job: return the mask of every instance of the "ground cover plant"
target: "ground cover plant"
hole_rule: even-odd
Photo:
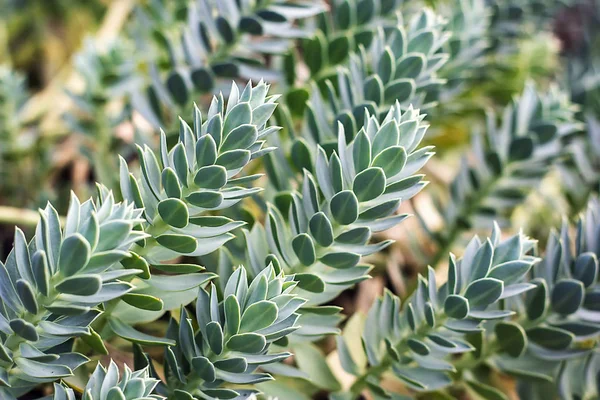
[[[325,399],[600,399],[600,280],[600,141],[599,3],[593,0],[417,0],[126,0],[75,2],[56,0],[52,4],[8,2],[2,15],[0,77],[0,399],[96,400]]]

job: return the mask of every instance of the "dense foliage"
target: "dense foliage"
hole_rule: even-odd
[[[600,199],[599,3],[594,0],[449,0],[427,1],[381,0],[116,0],[112,2],[56,2],[55,7],[8,1],[1,16],[0,41],[7,52],[0,60],[0,294],[0,398],[65,400],[322,399],[600,399]],[[38,60],[40,52],[57,53],[39,33],[59,24],[68,35],[62,38],[66,67],[49,82],[36,68],[55,68],[55,59]],[[89,19],[85,40],[76,20]]]

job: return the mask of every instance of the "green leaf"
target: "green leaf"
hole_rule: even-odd
[[[396,65],[396,78],[409,78],[416,79],[420,75],[423,70],[426,63],[425,55],[421,54],[408,54]]]
[[[371,230],[367,227],[358,227],[345,231],[335,238],[336,243],[351,244],[355,244],[362,245],[366,243],[370,239],[371,235]]]
[[[557,282],[552,290],[551,301],[552,308],[557,312],[564,315],[574,314],[582,305],[584,297],[584,287],[582,282],[572,279],[564,279]]]
[[[19,279],[16,283],[16,290],[22,303],[26,310],[33,314],[38,314],[38,304],[36,298],[35,292],[33,288],[29,282],[23,279]]]
[[[168,167],[163,170],[161,177],[163,186],[167,195],[171,198],[180,198],[182,193],[181,188],[179,181],[175,172],[172,168]]]
[[[238,351],[244,353],[257,354],[263,351],[266,345],[266,340],[264,336],[256,333],[243,333],[235,335],[229,339],[226,345],[228,349],[234,351]]]
[[[415,89],[415,83],[411,80],[402,79],[398,79],[391,82],[386,86],[384,95],[386,103],[392,103],[396,101],[401,103],[406,101],[413,97]]]
[[[169,292],[186,291],[191,289],[195,289],[216,277],[216,274],[205,272],[203,273],[194,273],[179,275],[162,275],[154,274],[147,283],[151,286],[158,289]]]
[[[173,274],[184,274],[204,271],[206,269],[200,265],[192,264],[183,264],[177,263],[179,264],[154,264],[151,266],[155,269],[165,272]]]
[[[36,342],[39,338],[39,337],[34,325],[22,319],[14,319],[9,322],[10,327],[14,333],[27,340]]]
[[[328,47],[328,59],[330,65],[338,65],[342,63],[348,56],[350,52],[350,39],[347,34],[343,34],[330,40]]]
[[[128,304],[140,309],[151,311],[161,311],[163,308],[163,302],[160,298],[146,294],[134,293],[130,293],[124,296],[123,295],[123,300]]]
[[[180,142],[173,149],[173,153],[172,155],[174,167],[179,180],[183,186],[187,187],[188,182],[189,168],[189,163],[186,150],[184,143]],[[180,121],[180,135],[184,137],[189,137],[189,143],[193,140],[191,137],[191,133],[190,129],[188,125],[182,121]]]
[[[384,86],[382,81],[380,77],[376,75],[373,75],[364,82],[363,86],[364,96],[366,100],[371,101],[377,104],[382,104],[384,101]]]
[[[427,302],[425,305],[424,315],[425,313],[425,319],[427,323],[430,327],[434,327],[435,325],[435,311],[431,303]]]
[[[107,393],[106,394],[106,399],[109,400],[128,400],[120,387],[114,387],[110,389],[109,389]]]
[[[217,146],[212,136],[207,134],[199,138],[196,144],[195,152],[196,160],[198,167],[208,166],[214,164],[217,158]],[[213,119],[217,121],[221,121],[218,117]],[[218,134],[220,135],[220,128]]]
[[[90,328],[90,334],[81,336],[81,340],[89,346],[93,350],[99,354],[104,355],[108,355],[108,351],[101,336],[97,333],[94,329]]]
[[[203,389],[202,392],[210,398],[220,399],[227,400],[231,400],[236,398],[239,397],[239,392],[235,391],[235,390],[223,388],[218,388],[220,389]]]
[[[562,350],[568,348],[573,341],[574,335],[567,331],[561,329],[550,327],[536,327],[531,329],[527,330],[527,335],[530,340],[543,347],[554,350]]]
[[[482,278],[471,283],[467,288],[465,295],[469,302],[470,306],[475,307],[486,306],[495,302],[501,297],[503,290],[503,282],[497,279],[491,278]]]
[[[352,145],[354,167],[357,172],[363,171],[370,166],[371,160],[371,142],[364,130],[361,130],[357,135]]]
[[[385,172],[380,168],[374,167],[372,168],[368,168],[356,175],[353,184],[353,191],[356,195],[357,199],[362,202],[372,200],[380,196],[385,191],[386,181]]]
[[[159,236],[155,240],[161,245],[171,250],[175,251],[179,253],[191,253],[195,250],[197,245],[196,241],[193,237],[185,235],[171,234],[167,234]]]
[[[308,273],[299,273],[294,275],[294,280],[298,283],[298,287],[309,292],[316,293],[322,293],[325,289],[325,284],[323,280],[318,276],[314,274]]]
[[[492,259],[493,255],[493,247],[491,242],[488,239],[477,251],[473,259],[470,267],[471,271],[471,280],[475,280],[480,279],[486,277],[491,266]]]
[[[189,214],[188,209],[184,202],[176,198],[170,198],[161,201],[157,206],[158,212],[164,222],[171,226],[178,228],[183,228],[187,226],[189,218]]]
[[[239,67],[235,63],[229,62],[219,62],[211,64],[211,67],[214,73],[218,76],[226,78],[237,78],[239,75]]]
[[[521,280],[526,273],[530,270],[531,266],[531,262],[523,260],[513,260],[502,263],[496,266],[489,272],[488,277],[498,279],[502,281],[506,284],[510,284],[515,283]]]
[[[423,342],[412,338],[408,338],[407,344],[412,351],[422,356],[427,356],[430,352],[430,348]]]
[[[59,270],[63,276],[67,277],[76,274],[85,267],[89,260],[91,251],[90,246],[83,236],[78,233],[76,233],[69,236],[63,240],[60,250],[59,262],[58,263]]]
[[[482,383],[478,381],[470,380],[466,380],[467,385],[476,393],[483,399],[490,400],[508,400],[508,397],[503,393],[497,389],[491,386]]]
[[[327,247],[332,244],[334,239],[333,234],[333,229],[330,221],[323,212],[318,212],[310,219],[309,224],[311,234],[315,240],[320,246]]]
[[[205,190],[201,190],[192,193],[185,198],[190,203],[198,207],[209,209],[218,207],[222,203],[224,198],[222,193],[215,191]]]
[[[168,78],[166,84],[167,88],[175,101],[180,105],[184,105],[187,104],[189,97],[189,92],[186,84],[181,74],[177,72],[173,72]]]
[[[334,253],[329,253],[320,258],[320,261],[324,264],[337,269],[344,269],[351,268],[357,265],[360,260],[360,255],[355,253],[347,252],[332,252]]]
[[[37,250],[33,255],[32,260],[32,269],[37,289],[46,297],[49,293],[49,289],[51,272],[50,272],[46,257],[45,252],[41,250]]]
[[[579,255],[575,261],[573,268],[573,277],[579,280],[583,283],[585,287],[590,287],[596,280],[598,273],[598,262],[597,258],[595,254],[591,252],[587,252]]]
[[[408,52],[421,53],[428,55],[432,49],[435,40],[434,35],[432,31],[423,31],[411,39],[408,45],[407,50]]]
[[[404,147],[398,146],[395,146],[387,148],[377,155],[373,161],[372,166],[381,168],[384,172],[385,176],[389,178],[397,174],[404,169],[405,164],[406,166],[407,156],[406,151]]]
[[[528,319],[533,321],[541,317],[545,312],[547,308],[547,298],[548,288],[545,280],[541,279],[536,279],[531,282],[537,286],[527,292],[526,299],[526,311]]]
[[[37,361],[21,357],[15,359],[16,365],[28,376],[39,379],[49,379],[54,380],[73,375],[72,370],[66,366],[58,364],[51,364]]]
[[[268,327],[274,323],[278,315],[278,310],[276,304],[270,301],[263,300],[250,305],[243,313],[240,325],[240,332],[255,332]]]
[[[220,151],[223,152],[231,150],[240,149],[247,149],[253,145],[256,141],[258,137],[258,131],[255,125],[249,124],[243,124],[233,129],[225,138],[225,139],[221,145]]]
[[[222,16],[218,16],[215,22],[218,31],[224,41],[228,44],[232,44],[235,39],[235,33],[233,28],[230,23],[226,18]]]
[[[261,22],[257,19],[249,16],[245,16],[240,19],[238,26],[239,30],[246,33],[253,35],[263,35],[263,28]]]
[[[222,328],[219,323],[215,321],[210,321],[206,326],[206,338],[209,345],[213,352],[218,355],[222,353],[223,349],[223,333]]]
[[[214,80],[212,75],[208,69],[200,67],[196,69],[191,72],[190,78],[195,88],[201,93],[206,93],[211,91],[214,87]]]
[[[176,388],[173,392],[173,400],[195,400],[195,397],[193,396],[188,392],[183,390],[177,389]],[[171,350],[170,353],[172,352]],[[175,356],[170,356],[173,357]]]
[[[302,233],[295,237],[292,241],[292,246],[296,255],[300,261],[303,265],[308,266],[312,265],[316,261],[316,257],[315,248],[311,238],[308,234]]]
[[[301,371],[302,371],[308,375],[312,383],[321,388],[331,391],[336,391],[341,389],[341,387],[328,365],[325,358],[319,349],[311,343],[299,343],[294,345],[293,351],[297,363]]]
[[[345,189],[333,196],[330,203],[331,214],[336,221],[342,225],[349,225],[356,221],[358,217],[358,200],[354,193]]]
[[[234,357],[215,361],[214,366],[218,369],[224,371],[236,373],[241,373],[245,372],[248,366],[245,358],[241,357]]]
[[[227,170],[223,166],[217,165],[211,165],[209,166],[205,166],[200,168],[196,174],[194,178],[194,182],[199,188],[216,190],[222,188],[227,182]]]
[[[511,356],[515,358],[519,357],[525,351],[527,344],[527,340],[525,332],[521,326],[516,323],[509,321],[500,321],[495,325],[494,329],[497,341],[502,351],[506,352]]]
[[[337,335],[336,340],[337,348],[340,362],[345,371],[351,374],[357,376],[361,374],[361,370],[354,360],[349,347],[346,343],[344,337],[341,335]]]
[[[90,311],[90,307],[78,305],[61,301],[56,301],[50,306],[45,306],[46,309],[52,313],[59,315],[75,316],[84,314]]]
[[[143,333],[126,324],[114,317],[113,317],[108,320],[111,329],[119,336],[136,344],[152,346],[160,345],[175,346],[175,341],[169,339],[156,337]]]
[[[216,378],[215,368],[208,358],[200,356],[201,357],[194,357],[192,360],[193,373],[208,382],[214,382]]]
[[[223,132],[225,139],[234,129],[246,124],[250,124],[252,121],[252,110],[250,104],[247,102],[241,102],[237,104],[227,113],[224,121]]]
[[[310,57],[305,57],[305,61],[312,75],[314,75],[322,69],[327,64],[327,43],[326,39],[321,31],[317,30],[314,37],[309,39],[305,39],[302,43],[304,52],[311,55]]]
[[[150,272],[150,267],[147,261],[134,252],[130,252],[128,257],[121,260],[121,264],[127,269],[138,270],[142,271],[139,276],[140,278],[144,279],[148,279],[151,277]]]
[[[522,137],[520,138],[516,138],[511,142],[509,150],[509,157],[511,161],[521,161],[529,158],[533,153],[534,148],[534,144],[532,139],[528,137]]]
[[[395,58],[390,48],[386,48],[380,58],[378,66],[378,75],[381,79],[384,84],[392,80],[395,75],[395,66],[396,68]]]
[[[86,274],[82,274],[65,279],[56,286],[56,290],[62,293],[75,295],[90,296],[99,292],[102,286],[102,281],[100,275]]]
[[[225,334],[230,337],[238,333],[240,328],[240,322],[241,318],[240,311],[240,306],[236,297],[232,294],[227,297],[224,303],[225,325]]]
[[[290,112],[294,115],[300,117],[305,113],[307,100],[309,99],[310,95],[309,91],[304,88],[297,88],[288,90],[285,96],[285,103],[289,108]],[[284,111],[281,107],[279,111],[282,115]],[[286,117],[291,119],[291,116]]]
[[[313,163],[309,147],[303,139],[299,138],[298,140],[295,140],[292,146],[291,155],[292,162],[298,171],[302,171],[305,169],[311,172]]]
[[[250,160],[251,155],[250,151],[246,150],[232,150],[223,153],[218,157],[216,163],[223,166],[228,170],[234,170],[239,169],[245,166]]]
[[[447,315],[453,318],[458,319],[462,319],[466,318],[469,312],[469,304],[468,300],[461,296],[457,295],[449,295],[446,299],[444,305],[444,310]]]

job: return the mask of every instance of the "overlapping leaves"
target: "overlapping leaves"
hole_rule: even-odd
[[[360,263],[362,257],[383,250],[392,242],[369,243],[373,234],[393,227],[406,218],[406,214],[396,214],[401,201],[411,198],[426,185],[422,175],[416,174],[432,155],[432,147],[418,148],[427,128],[420,113],[411,108],[403,112],[397,103],[379,124],[377,117],[366,115],[366,125],[348,145],[344,125],[338,124],[338,148],[328,156],[325,150],[319,146],[313,174],[305,170],[301,191],[278,198],[277,206],[270,206],[264,231],[257,223],[246,235],[247,266],[255,273],[260,271],[267,256],[273,253],[286,273],[294,275],[300,289],[300,295],[308,299],[311,306],[321,304],[337,296],[340,292],[365,279],[371,267]],[[325,312],[311,317],[303,315],[302,327],[296,334],[314,338],[323,334],[335,332],[330,325],[335,325],[337,320]]]
[[[471,241],[462,259],[457,260],[451,253],[446,283],[438,287],[433,269],[429,269],[428,277],[419,277],[418,286],[411,298],[402,306],[399,298],[388,292],[373,305],[366,319],[363,339],[368,365],[358,365],[351,356],[343,339],[338,339],[338,349],[343,367],[348,372],[357,376],[352,392],[357,393],[366,386],[377,395],[386,398],[392,398],[379,386],[379,376],[391,368],[394,376],[407,386],[418,391],[439,389],[452,384],[451,373],[457,369],[452,361],[456,356],[475,351],[476,347],[472,345],[470,335],[479,334],[486,325],[486,321],[510,318],[515,312],[505,305],[514,297],[534,288],[532,284],[524,283],[524,278],[537,259],[528,255],[536,243],[521,234],[502,240],[500,231],[496,226],[490,239],[483,241],[476,237]]]
[[[396,24],[397,12],[403,2],[399,0],[368,0],[364,1],[344,0],[332,1],[331,9],[319,15],[318,24],[319,30],[310,38],[302,41],[302,51],[312,56],[304,59],[313,78],[329,78],[336,73],[333,68],[347,60],[349,54],[363,47],[368,48],[376,34],[378,27],[387,28],[392,27]]]
[[[326,7],[323,2],[270,1],[245,2],[204,0],[196,0],[173,11],[159,1],[146,6],[146,17],[156,21],[160,29],[155,30],[148,36],[154,39],[159,49],[168,55],[165,64],[169,66],[169,75],[163,80],[158,66],[152,68],[151,83],[144,92],[137,92],[134,97],[134,107],[140,111],[150,123],[156,126],[168,126],[169,120],[177,114],[171,111],[179,109],[179,113],[187,112],[194,93],[209,93],[222,88],[224,77],[228,83],[231,78],[264,79],[275,82],[281,79],[281,71],[273,67],[281,64],[283,56],[291,49],[294,39],[306,37],[311,33],[309,27],[297,24],[311,18],[324,11]],[[172,17],[179,22],[162,25],[165,13],[176,14]]]
[[[149,261],[155,263],[174,258],[178,255],[199,256],[215,251],[234,236],[228,233],[244,224],[224,217],[209,216],[208,212],[228,208],[260,190],[247,186],[261,175],[236,177],[252,159],[259,158],[273,149],[264,147],[265,137],[276,131],[278,127],[267,127],[266,123],[275,109],[276,96],[267,96],[269,86],[262,82],[254,86],[250,83],[240,92],[237,86],[233,85],[227,103],[221,94],[213,98],[207,117],[203,120],[200,110],[195,108],[193,129],[181,119],[178,142],[168,151],[166,135],[161,133],[160,150],[157,154],[147,146],[139,149],[142,176],[136,179],[129,171],[126,162],[121,160],[121,189],[124,197],[143,209],[148,233],[153,236],[137,250]]]
[[[133,287],[125,279],[139,274],[146,275],[148,271],[122,268],[117,264],[129,255],[129,250],[134,243],[147,237],[145,233],[134,229],[141,221],[141,210],[137,209],[130,203],[114,203],[113,194],[100,186],[98,200],[81,203],[73,195],[63,229],[55,208],[49,205],[40,214],[40,221],[37,227],[35,237],[28,244],[22,231],[16,229],[14,247],[4,264],[0,263],[0,296],[2,307],[0,313],[0,380],[4,386],[13,386],[15,393],[41,382],[48,382],[71,375],[74,368],[88,360],[83,355],[70,352],[70,346],[56,347],[75,337],[85,336],[93,338],[95,333],[90,329],[90,324],[101,314],[96,307],[102,303],[121,297],[132,291]]]
[[[600,247],[598,232],[600,225],[598,199],[592,199],[584,215],[573,228],[564,223],[560,233],[553,232],[549,238],[544,260],[534,267],[531,282],[535,287],[521,301],[514,305],[514,309],[519,311],[520,318],[516,322],[522,329],[512,335],[522,343],[518,352],[513,345],[507,356],[501,357],[494,364],[501,370],[516,374],[526,380],[542,380],[559,383],[558,389],[562,397],[568,398],[572,395],[583,396],[595,392],[582,378],[595,370],[596,359],[593,355],[600,333],[600,308],[598,304],[598,258]],[[509,347],[504,336],[498,336],[497,340],[504,349]],[[522,354],[518,359],[510,358]]]
[[[179,139],[169,151],[166,135],[162,132],[159,151],[155,152],[148,146],[138,147],[142,175],[136,178],[129,170],[125,161],[121,158],[121,190],[124,197],[143,209],[143,229],[151,236],[144,241],[137,243],[127,265],[152,267],[168,274],[155,274],[143,284],[138,301],[144,303],[157,295],[174,309],[193,300],[198,287],[205,284],[216,275],[195,264],[165,264],[164,262],[183,255],[191,257],[205,255],[218,249],[235,236],[231,232],[245,224],[223,216],[213,215],[213,211],[225,210],[262,189],[249,186],[262,175],[237,176],[252,159],[259,158],[273,149],[264,147],[265,137],[279,128],[267,127],[266,123],[276,107],[276,96],[267,96],[269,86],[262,82],[254,86],[250,83],[240,92],[237,85],[233,84],[227,103],[222,94],[213,98],[205,120],[195,107],[193,130],[185,121],[180,120]],[[164,344],[169,342],[137,331],[126,324],[159,318],[162,311],[153,307],[153,301],[147,309],[153,313],[135,314],[123,304],[112,313],[118,317],[109,321],[115,333],[132,341],[147,344]],[[136,306],[135,301],[128,304]]]
[[[157,388],[158,393],[176,398],[232,399],[242,395],[248,396],[256,390],[239,385],[248,385],[272,379],[269,374],[255,371],[260,367],[267,369],[269,364],[278,362],[289,357],[290,353],[277,353],[269,352],[272,343],[282,340],[297,329],[298,309],[306,302],[292,293],[296,283],[271,264],[264,269],[248,284],[246,270],[241,266],[230,276],[221,297],[215,285],[211,286],[210,293],[200,288],[194,321],[182,307],[179,321],[171,320],[167,335],[176,345],[165,349],[165,374],[168,379]],[[147,353],[138,358],[139,365],[149,365],[151,361]]]
[[[82,400],[110,400],[114,399],[127,400],[160,400],[165,398],[152,393],[159,381],[151,377],[148,368],[135,371],[131,371],[126,364],[121,378],[116,364],[111,360],[109,367],[106,369],[100,364],[97,365],[84,390]],[[58,384],[54,384],[54,395],[52,400],[75,400],[76,397],[73,389]]]
[[[386,114],[389,107],[397,102],[405,109],[411,104],[416,107],[427,104],[427,95],[444,82],[435,74],[447,60],[447,55],[440,51],[449,36],[443,30],[444,24],[442,19],[428,8],[414,17],[405,26],[401,21],[396,26],[386,29],[380,28],[376,33],[370,46],[351,54],[347,67],[338,69],[335,88],[331,82],[327,82],[325,100],[315,86],[306,109],[306,125],[313,141],[325,147],[329,141],[337,141],[337,121],[344,125],[347,134],[357,132],[362,126],[366,112],[377,116]]]

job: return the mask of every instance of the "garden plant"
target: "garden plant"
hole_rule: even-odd
[[[599,0],[142,0],[21,2],[8,0],[0,15],[0,237],[0,400],[33,399],[63,400],[372,399],[600,399],[600,29]]]

